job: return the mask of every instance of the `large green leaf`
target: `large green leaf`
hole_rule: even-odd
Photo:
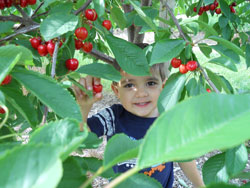
[[[12,58],[17,55],[20,54],[21,54],[21,56],[18,60],[17,64],[22,65],[34,65],[33,61],[33,57],[31,51],[28,49],[22,46],[11,45],[7,45],[0,48],[1,59],[1,63],[2,61],[4,62],[10,58],[10,57]]]
[[[246,55],[246,62],[247,68],[250,67],[250,44],[247,44],[246,47],[246,51],[245,49]]]
[[[78,121],[67,119],[66,119],[50,123],[45,125],[37,130],[32,134],[30,139],[30,143],[43,143],[52,145],[56,147],[61,156],[63,160],[67,158],[69,154],[77,148],[84,140],[87,136],[87,132],[80,132],[79,126],[77,122]]]
[[[0,158],[0,177],[1,187],[8,188],[52,188],[56,187],[62,176],[62,166],[61,162],[58,157],[58,156],[54,147],[47,145],[32,145],[28,144],[15,148]]]
[[[83,182],[87,180],[86,176],[84,176],[83,171],[82,173],[81,167],[77,161],[77,160],[74,159],[74,157],[69,157],[65,162],[64,160],[63,167],[63,176],[57,188],[79,188],[82,184]]]
[[[58,12],[60,13],[53,14],[49,16],[42,22],[40,27],[40,31],[44,39],[47,41],[54,38],[62,35],[68,32],[69,31],[73,31],[77,25],[78,23],[78,17],[72,14],[66,14],[63,12]]]
[[[237,72],[237,68],[235,64],[234,63],[231,59],[226,57],[220,56],[220,57],[209,60],[209,63],[213,63],[224,67],[229,69],[235,72]]]
[[[95,9],[98,15],[98,17],[104,16],[103,15],[105,12],[105,0],[93,0],[94,6]]]
[[[73,118],[79,121],[81,123],[82,119],[79,107],[74,99],[71,94],[54,80],[47,76],[32,71],[28,71],[24,69],[15,69],[12,74],[14,78],[24,85],[26,89],[30,91],[33,94],[46,105],[52,109],[57,114],[62,117],[68,117]]]
[[[175,57],[179,56],[179,55],[184,48],[185,46],[185,42],[184,40],[176,39],[165,39],[155,43],[153,48],[151,57],[150,61],[150,65],[156,64],[159,63],[166,62],[170,60]]]
[[[168,110],[178,103],[179,100],[181,96],[182,91],[184,87],[186,79],[186,75],[175,73],[176,74],[172,74],[166,82],[166,83],[163,90],[160,95],[157,106],[158,106],[159,113],[161,113],[167,110]]]
[[[162,186],[158,181],[153,178],[147,176],[143,174],[138,174],[140,173],[136,174],[135,174],[124,181],[117,186],[117,188],[136,188],[140,187],[147,188],[162,188]]]
[[[241,48],[238,47],[238,46],[231,42],[227,40],[217,36],[212,36],[208,37],[208,38],[217,42],[223,46],[224,48],[233,50],[235,53],[243,57],[245,57],[245,55]]]
[[[207,24],[204,22],[197,20],[194,21],[197,22],[202,30],[203,31],[206,33],[206,36],[212,36],[210,35],[218,36],[218,34],[216,30],[211,26]]]
[[[209,46],[205,43],[199,43],[198,45],[201,51],[206,57],[210,58],[210,55],[212,51],[211,47]]]
[[[1,143],[0,146],[0,158],[3,156],[10,150],[17,146],[19,146],[22,144],[19,142],[4,142],[6,143]],[[2,132],[2,129],[1,130]]]
[[[142,19],[149,25],[156,34],[158,34],[157,28],[153,21],[148,17],[140,7],[140,6],[137,5],[134,1],[130,0],[129,1],[134,8],[135,10],[141,18]]]
[[[57,5],[52,7],[50,11],[50,15],[55,14],[61,13],[68,14],[69,14],[72,9],[73,5],[73,3],[71,2],[61,2],[63,3],[58,3]]]
[[[245,169],[248,159],[248,155],[247,150],[244,144],[243,144],[239,146],[228,150],[226,152],[225,158],[225,162],[228,174],[232,177],[232,176],[236,175],[241,172],[241,171]]]
[[[19,92],[17,91],[20,91],[13,88],[6,88],[2,87],[0,90],[1,90],[5,93],[7,101],[17,110],[18,110],[21,115],[28,121],[31,126],[35,127],[38,123],[37,111],[36,110],[34,106],[28,98],[24,96]]]
[[[123,70],[130,74],[134,75],[141,76],[149,75],[149,66],[146,58],[144,54],[142,49],[134,44],[125,40],[115,37],[111,35],[106,35],[107,41],[111,49],[114,54],[117,61]]]
[[[124,161],[129,159],[136,158],[138,153],[139,146],[141,142],[136,140],[133,140],[127,136],[123,134],[118,134],[114,136],[113,136],[108,142],[105,150],[103,163],[104,167],[108,168],[118,163],[119,162],[124,162]],[[121,146],[122,144],[122,148]]]
[[[229,175],[228,175],[226,166],[225,165],[225,153],[220,153],[222,154],[218,154],[208,159],[203,166],[202,170],[203,180],[206,185],[213,183],[218,183],[223,182],[227,183],[229,179]]]
[[[119,27],[119,28],[123,30],[127,25],[127,20],[124,13],[123,12],[119,7],[115,6],[113,6],[110,11],[110,14],[112,19]]]
[[[250,103],[245,102],[250,100],[250,95],[226,95],[211,93],[189,98],[183,102],[178,104],[173,108],[161,114],[161,116],[156,120],[147,133],[142,144],[139,155],[138,165],[141,169],[152,165],[168,161],[185,160],[195,158],[200,156],[215,149],[226,149],[240,144],[250,138],[250,129],[249,125],[250,119]]]
[[[87,74],[95,77],[107,79],[113,81],[119,82],[121,80],[121,76],[120,74],[112,65],[99,63],[91,63],[93,64],[88,64],[80,67],[76,72]]]
[[[3,34],[1,33],[6,33],[10,31],[12,31],[10,30],[14,27],[12,26],[16,23],[9,21],[4,21],[6,22],[1,22],[0,25],[0,33]]]

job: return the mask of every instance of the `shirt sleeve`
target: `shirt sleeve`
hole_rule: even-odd
[[[104,135],[111,136],[115,133],[115,120],[114,113],[111,107],[110,107],[102,110],[96,114],[91,117],[87,119],[87,123],[91,131],[93,132],[99,137]]]

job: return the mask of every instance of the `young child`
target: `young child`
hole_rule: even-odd
[[[142,139],[145,135],[147,131],[159,114],[157,107],[157,101],[165,83],[166,79],[164,68],[164,63],[151,66],[151,76],[137,76],[131,75],[121,70],[122,79],[118,83],[114,82],[111,85],[113,91],[119,100],[121,104],[115,104],[108,108],[102,110],[98,113],[89,118],[88,119],[88,114],[93,104],[102,98],[102,94],[98,93],[92,98],[90,98],[83,92],[79,88],[75,87],[74,88],[77,100],[80,106],[84,121],[87,122],[89,128],[92,132],[96,133],[98,137],[106,135],[108,139],[114,135],[120,133],[124,133],[132,139]],[[158,165],[142,170],[141,172],[156,179],[166,188],[172,188],[173,181],[174,177],[173,172],[173,163],[171,162]],[[183,162],[179,164],[185,174],[191,181],[195,187],[199,187],[204,186],[203,182],[197,169],[195,161]],[[118,164],[113,168],[116,173],[124,172],[133,167],[136,163],[136,159],[127,161]],[[86,88],[91,91],[93,83],[97,85],[100,84],[100,79],[89,76],[85,78],[81,78],[79,82]]]

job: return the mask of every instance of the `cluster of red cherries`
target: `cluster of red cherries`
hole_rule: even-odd
[[[181,59],[173,58],[171,61],[171,63],[172,67],[177,68],[179,68],[179,72],[182,74],[186,74],[189,71],[195,71],[197,69],[198,65],[199,64],[195,61],[188,61],[187,64],[182,64],[182,63]]]
[[[28,5],[32,5],[36,4],[36,0],[0,0],[0,9],[3,10],[3,9],[11,7],[13,5],[19,5],[23,8],[27,7]]]
[[[213,11],[217,14],[221,14],[221,8],[218,8],[219,4],[217,0],[215,0],[213,3],[205,6],[202,6],[199,8],[198,15],[202,15],[203,13],[204,12],[209,11]],[[230,9],[232,13],[235,13],[235,11],[234,7],[238,5],[236,4],[238,3],[234,2],[230,5]],[[197,7],[194,7],[193,10],[195,12],[197,12]]]

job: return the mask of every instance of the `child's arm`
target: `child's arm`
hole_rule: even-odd
[[[93,94],[93,98],[88,97],[88,95],[81,90],[81,89],[74,85],[73,87],[74,91],[78,104],[79,104],[82,116],[84,122],[82,123],[86,123],[87,121],[88,115],[94,103],[102,99],[102,93],[98,93],[94,95]],[[92,93],[93,87],[93,83],[96,85],[100,84],[100,80],[101,79],[90,76],[86,76],[85,78],[80,78],[79,83],[89,91],[91,91]],[[83,131],[83,124],[80,124],[80,130]]]
[[[195,188],[201,187],[205,186],[198,170],[196,165],[196,161],[194,159],[193,161],[187,162],[180,162],[178,163],[182,170],[186,176],[193,184]]]

